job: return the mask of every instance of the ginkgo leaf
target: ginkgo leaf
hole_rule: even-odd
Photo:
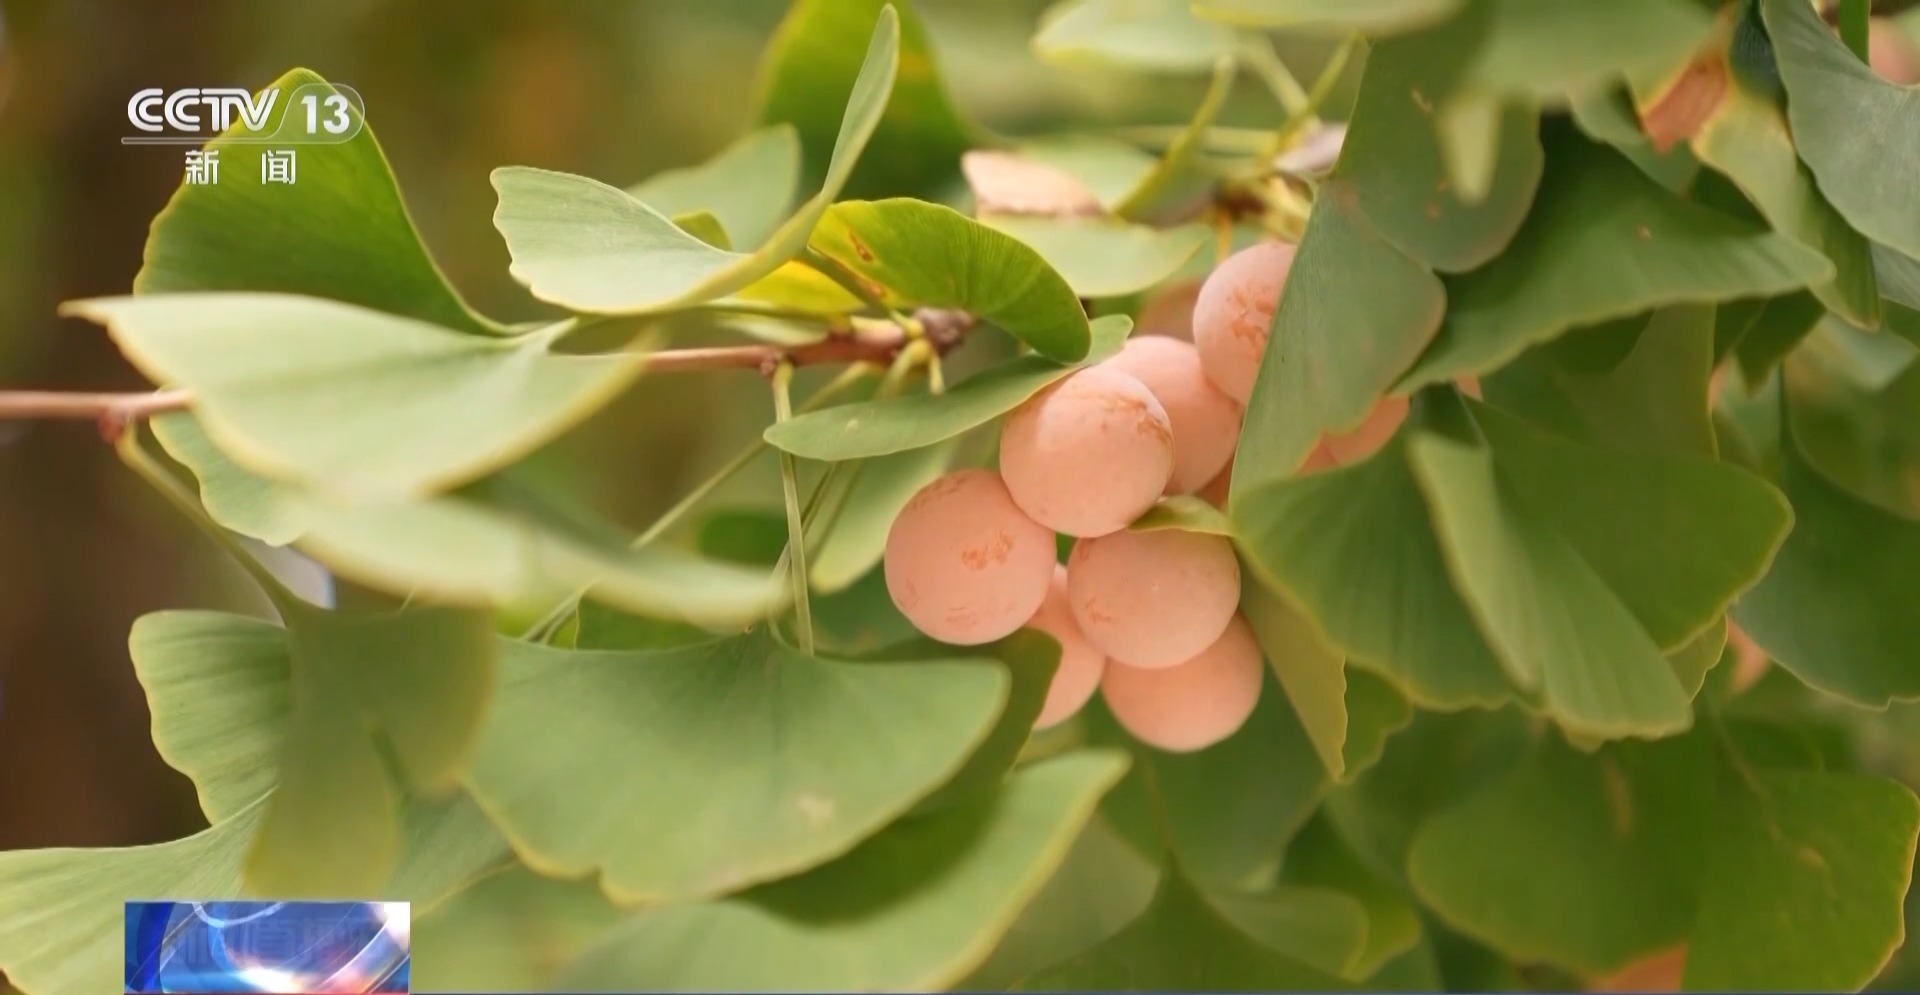
[[[1283,955],[1243,932],[1211,905],[1196,886],[1175,868],[1164,873],[1153,901],[1141,918],[1103,943],[1067,961],[1035,973],[1016,986],[1016,991],[1116,991],[1139,990],[1244,991],[1340,991],[1352,988],[1338,977]]]
[[[1250,569],[1300,606],[1349,661],[1385,675],[1414,702],[1430,708],[1452,709],[1500,704],[1513,696],[1500,666],[1452,584],[1422,496],[1408,467],[1403,434],[1367,461],[1351,466],[1272,483],[1241,495],[1231,514]]]
[[[193,390],[195,413],[222,451],[255,472],[360,500],[417,496],[464,483],[511,462],[581,421],[626,388],[642,370],[644,352],[565,356],[551,350],[566,324],[509,337],[482,337],[325,299],[277,294],[227,293],[106,298],[69,302],[62,311],[104,324],[120,349],[153,381]]]
[[[812,247],[890,294],[920,305],[962,309],[1009,332],[1042,355],[1060,362],[1075,362],[1085,357],[1090,344],[1087,316],[1073,289],[1033,247],[944,206],[906,199],[871,202],[845,202],[831,206],[812,235]]]
[[[897,73],[901,38],[899,15],[885,6],[849,96],[832,159],[820,189],[762,243],[745,252],[721,250],[676,227],[666,215],[622,190],[589,178],[527,167],[502,168],[492,174],[500,204],[494,217],[512,256],[511,273],[542,299],[577,311],[603,313],[651,313],[672,310],[734,294],[773,272],[804,249],[810,233],[839,194],[880,121]]]
[[[1124,771],[1123,757],[1100,751],[1071,755],[1026,766],[1000,791],[979,796],[968,804],[900,821],[840,859],[804,874],[718,901],[667,906],[635,915],[595,944],[556,980],[568,990],[921,991],[948,987],[980,964],[1065,856],[1102,795]],[[693,949],[754,952],[752,956],[685,957]]]
[[[1007,701],[1009,680],[1001,666],[986,660],[849,663],[802,655],[760,629],[741,637],[647,651],[571,651],[519,643],[506,645],[502,682],[466,782],[530,867],[550,875],[570,877],[597,871],[608,894],[627,902],[709,897],[804,870],[843,854],[950,778],[984,740]],[[611,763],[626,772],[621,792],[582,790],[571,772]]]
[[[1803,244],[1681,198],[1655,183],[1612,150],[1569,137],[1558,144],[1534,209],[1509,249],[1490,264],[1449,282],[1447,317],[1431,345],[1394,389],[1401,391],[1495,369],[1526,349],[1572,329],[1675,304],[1778,294],[1833,278],[1832,263]]]
[[[1914,647],[1920,644],[1920,616],[1912,586],[1899,581],[1920,554],[1920,522],[1868,501],[1839,486],[1807,458],[1797,437],[1787,432],[1780,445],[1780,486],[1793,505],[1796,523],[1764,578],[1735,605],[1733,618],[1769,655],[1806,684],[1864,706],[1882,708],[1892,701],[1920,698],[1920,674],[1912,665]]]
[[[1347,687],[1344,656],[1325,643],[1310,621],[1283,598],[1257,582],[1249,585],[1243,579],[1242,612],[1257,637],[1268,664],[1284,690],[1302,726],[1330,776],[1338,781],[1345,773],[1344,750],[1348,736]]]
[[[229,175],[249,180],[225,185],[183,184],[153,222],[133,290],[140,295],[232,291],[291,294],[331,299],[466,333],[498,334],[506,329],[474,312],[449,284],[427,252],[401,198],[396,179],[357,102],[346,101],[350,138],[338,143],[302,142],[293,185],[255,183],[268,144],[235,139],[245,128],[241,121],[207,145]],[[310,98],[332,107],[332,98],[347,96],[309,69],[294,69],[267,87],[280,93],[282,128],[292,126],[299,102]],[[259,251],[264,240],[274,245],[271,254]]]
[[[877,20],[890,8],[899,20],[899,75],[890,88],[883,88],[886,106],[846,184],[846,193],[859,197],[930,195],[955,178],[961,153],[989,138],[951,98],[930,33],[916,9],[917,0],[796,0],[768,44],[757,73],[755,119],[763,125],[790,124],[799,134],[805,178],[811,184],[833,175],[843,142],[839,138],[847,96],[865,69],[860,57]]]
[[[1209,239],[1209,231],[1194,224],[1164,230],[1111,219],[1001,216],[982,217],[983,223],[1008,234],[1036,250],[1063,277],[1079,297],[1095,299],[1127,295],[1155,286],[1185,266]]]
[[[1447,562],[1463,599],[1511,680],[1525,692],[1538,695],[1558,722],[1581,734],[1602,737],[1666,735],[1689,727],[1693,717],[1689,701],[1657,645],[1574,545],[1496,473],[1495,454],[1483,445],[1421,431],[1408,444],[1408,457],[1431,509]]]
[[[1888,81],[1855,56],[1810,7],[1787,0],[1761,0],[1759,5],[1787,96],[1787,110],[1795,147],[1834,209],[1867,238],[1910,256],[1920,256],[1920,197],[1893,164],[1913,161],[1920,153],[1920,91]]]
[[[1093,62],[1144,70],[1200,72],[1209,70],[1217,59],[1235,54],[1239,43],[1231,29],[1196,17],[1184,0],[1063,0],[1043,14],[1032,46],[1042,57],[1064,63]]]
[[[628,188],[630,195],[671,218],[690,212],[708,212],[720,225],[734,245],[757,246],[765,243],[792,211],[799,180],[800,144],[793,126],[782,124],[762,128],[740,137],[703,164],[664,171]]]

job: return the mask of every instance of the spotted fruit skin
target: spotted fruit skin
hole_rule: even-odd
[[[1218,638],[1234,615],[1241,595],[1239,566],[1230,542],[1222,536],[1175,530],[1118,533],[1077,542],[1068,561],[1068,591],[1073,615],[1088,638],[1112,660],[1139,668],[1169,668],[1193,657]]]
[[[1200,490],[1223,470],[1233,456],[1239,439],[1243,410],[1235,400],[1219,390],[1205,374],[1196,346],[1165,336],[1137,336],[1129,340],[1120,353],[1100,365],[1133,377],[1147,387],[1167,412],[1173,433],[1174,468],[1165,492],[1185,495]]]
[[[1072,717],[1090,700],[1098,688],[1107,662],[1105,654],[1089,641],[1073,617],[1069,604],[1067,570],[1062,566],[1056,567],[1046,598],[1028,626],[1051,635],[1061,646],[1061,657],[1042,709],[1035,723],[1036,730],[1052,727]]]
[[[894,604],[921,632],[943,643],[977,645],[1000,639],[1021,628],[1039,610],[1046,597],[1056,564],[1054,534],[1030,519],[1015,505],[999,477],[986,469],[966,469],[947,474],[924,487],[905,506],[890,528],[884,554],[884,576]]]
[[[1244,725],[1257,705],[1264,682],[1264,665],[1260,648],[1247,622],[1236,614],[1216,641],[1194,656],[1172,667],[1153,669],[1136,668],[1110,661],[1102,680],[1102,696],[1118,723],[1139,741],[1168,752],[1192,752],[1212,746],[1230,737]]]
[[[1060,533],[1080,537],[1102,536],[1125,527],[1149,508],[1164,491],[1175,467],[1173,427],[1164,407],[1141,381],[1114,370],[1095,367],[1078,371],[1036,395],[1008,417],[1001,434],[1000,472],[1016,504],[1037,522]]]
[[[1220,390],[1244,406],[1249,400],[1268,342],[1271,323],[1295,257],[1294,246],[1278,242],[1262,242],[1230,255],[1208,276],[1196,298],[1193,321],[1193,338],[1207,375]]]

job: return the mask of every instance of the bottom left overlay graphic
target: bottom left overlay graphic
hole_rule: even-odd
[[[410,991],[410,908],[407,903],[322,901],[128,901],[125,908],[126,993],[188,995],[358,993],[362,995],[404,995]]]

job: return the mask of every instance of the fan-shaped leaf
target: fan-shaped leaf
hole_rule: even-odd
[[[509,643],[503,681],[469,776],[468,786],[532,868],[560,877],[599,871],[608,894],[632,902],[714,896],[812,867],[844,853],[952,776],[981,743],[1006,704],[1009,681],[999,665],[976,660],[852,664],[801,655],[762,631],[703,644],[652,651],[572,651]],[[607,793],[581,773],[610,763],[626,773],[622,791]]]
[[[585,418],[631,384],[646,360],[640,351],[594,356],[563,356],[550,350],[565,324],[509,338],[482,337],[318,298],[274,294],[234,293],[108,298],[69,302],[62,311],[104,324],[124,353],[154,381],[191,389],[197,415],[219,447],[251,470],[359,500],[416,496],[470,481],[523,455]]]
[[[1044,58],[1065,63],[1088,62],[1118,65],[1136,69],[1178,72],[1201,72],[1209,70],[1218,58],[1235,55],[1238,43],[1232,30],[1196,17],[1185,0],[1065,0],[1049,9],[1043,16],[1032,46]]]
[[[1298,30],[1357,31],[1376,36],[1423,27],[1443,20],[1459,11],[1466,0],[1345,0],[1337,5],[1314,0],[1198,0],[1194,7],[1201,16],[1251,27]]]
[[[874,202],[844,202],[829,208],[813,235],[813,247],[895,297],[920,305],[963,309],[1002,328],[1044,356],[1066,363],[1084,359],[1090,344],[1087,317],[1072,287],[1032,247],[943,206],[907,199]]]
[[[1818,253],[1785,236],[1761,229],[1681,198],[1655,183],[1613,151],[1570,138],[1556,152],[1536,205],[1512,245],[1499,259],[1449,283],[1447,319],[1429,348],[1395,389],[1403,390],[1493,370],[1533,345],[1579,327],[1668,305],[1777,294],[1833,278],[1832,265]]]
[[[732,294],[767,276],[802,251],[811,232],[843,188],[885,110],[898,66],[901,37],[899,16],[889,7],[884,7],[849,97],[833,154],[820,189],[766,241],[743,253],[720,250],[675,226],[665,214],[614,187],[584,177],[524,167],[497,169],[492,178],[500,200],[494,219],[513,257],[512,273],[542,299],[580,312],[637,313],[668,311]]]
[[[764,244],[793,209],[799,179],[800,144],[793,126],[782,124],[762,128],[741,137],[707,161],[698,165],[664,171],[628,188],[630,195],[669,217],[704,211],[716,219],[733,244],[751,246]]]
[[[242,177],[243,183],[182,185],[151,226],[142,269],[133,282],[136,294],[236,291],[281,293],[327,298],[467,333],[496,334],[505,329],[477,314],[450,287],[420,241],[388,163],[357,102],[349,101],[350,138],[338,144],[301,144],[294,186],[255,183],[267,144],[234,139],[244,126],[238,123],[208,145],[230,177]],[[299,101],[307,97],[325,101],[344,95],[311,70],[295,69],[268,86],[280,93],[281,127],[292,126]]]
[[[638,914],[596,944],[558,980],[568,990],[756,990],[919,991],[946,987],[977,967],[1062,860],[1093,812],[1097,800],[1125,770],[1121,758],[1104,752],[1058,758],[1025,768],[1001,790],[936,814],[905,819],[830,865],[720,901],[672,906]],[[692,950],[714,951],[710,956],[686,956]]]
[[[1003,216],[983,216],[982,222],[1015,238],[1037,251],[1065,279],[1079,297],[1095,299],[1128,295],[1153,287],[1184,267],[1209,239],[1209,230],[1196,224],[1161,230],[1111,219]]]

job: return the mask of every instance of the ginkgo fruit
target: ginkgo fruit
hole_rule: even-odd
[[[1218,638],[1239,605],[1240,573],[1231,543],[1222,536],[1170,529],[1138,532],[1127,531],[1077,542],[1068,560],[1068,589],[1073,614],[1086,636],[1110,658],[1136,668],[1170,667],[1192,658]]]
[[[1268,341],[1270,326],[1296,253],[1293,245],[1277,242],[1263,242],[1244,249],[1223,260],[1207,278],[1196,298],[1193,319],[1193,338],[1207,374],[1219,389],[1243,405],[1249,400]]]
[[[1171,667],[1151,669],[1135,668],[1110,660],[1101,683],[1102,696],[1118,723],[1138,740],[1170,752],[1192,752],[1217,744],[1237,732],[1254,712],[1264,684],[1263,654],[1248,624],[1236,614],[1219,637],[1195,656]]]
[[[1066,567],[1056,567],[1047,595],[1039,610],[1027,625],[1053,637],[1061,645],[1061,657],[1034,728],[1043,729],[1056,725],[1075,715],[1092,697],[1099,685],[1106,663],[1106,655],[1084,635],[1070,610]]]
[[[1095,367],[1076,372],[1030,399],[1008,418],[1001,434],[1000,472],[1013,499],[1033,520],[1060,533],[1080,537],[1102,536],[1125,527],[1151,506],[1166,489],[1175,465],[1174,435],[1167,411],[1141,381],[1114,370]]]
[[[1188,342],[1165,336],[1137,336],[1127,341],[1121,352],[1100,365],[1133,376],[1149,389],[1168,414],[1173,434],[1174,469],[1166,493],[1183,494],[1197,491],[1219,474],[1233,455],[1238,442],[1243,413],[1239,403],[1216,388],[1203,370],[1197,348]]]
[[[884,576],[893,602],[920,632],[944,643],[978,645],[1004,637],[1021,628],[1043,606],[1056,565],[1055,536],[1020,510],[997,475],[981,468],[952,472],[925,486],[909,501],[892,524],[884,550]]]

